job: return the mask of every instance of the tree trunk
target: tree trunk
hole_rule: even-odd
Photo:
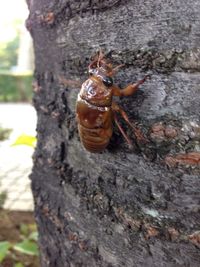
[[[200,181],[200,117],[200,99],[199,88],[200,52],[199,48],[200,38],[200,1],[140,0],[128,1],[94,0],[90,1],[60,0],[29,0],[30,15],[27,21],[27,26],[32,35],[34,42],[36,67],[34,89],[34,102],[38,115],[38,142],[34,157],[34,168],[31,176],[35,205],[35,214],[38,225],[42,267],[113,266],[154,266],[185,266],[200,267],[200,199],[199,195]],[[150,73],[152,78],[144,83],[134,96],[124,98],[119,100],[120,105],[127,111],[130,120],[136,120],[149,141],[146,145],[139,144],[130,150],[114,125],[114,133],[109,146],[103,153],[95,154],[85,151],[79,140],[75,118],[75,104],[79,88],[63,85],[62,78],[83,81],[88,77],[87,68],[90,59],[100,48],[111,58],[114,65],[124,63],[125,65],[115,77],[115,82],[122,87],[141,78]],[[122,123],[134,143],[133,133],[126,125]]]

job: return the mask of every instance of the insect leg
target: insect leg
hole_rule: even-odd
[[[132,143],[128,136],[126,134],[121,126],[115,113],[113,111],[113,114],[114,120],[117,126],[125,139],[129,145],[130,146],[132,147]]]
[[[113,102],[112,107],[113,110],[120,113],[123,118],[126,122],[133,130],[135,136],[138,141],[145,143],[147,142],[147,140],[143,135],[141,131],[136,125],[134,122],[130,122],[129,118],[128,118],[127,114],[117,103]]]
[[[139,86],[145,82],[147,78],[151,77],[148,75],[146,76],[141,80],[140,80],[134,84],[131,84],[126,87],[123,89],[122,90],[116,86],[113,86],[113,95],[118,96],[129,96],[135,93]]]

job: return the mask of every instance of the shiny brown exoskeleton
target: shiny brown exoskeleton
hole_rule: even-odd
[[[122,65],[118,66],[113,69],[111,64],[105,59],[104,55],[100,52],[98,56],[92,62],[89,66],[89,71],[90,77],[82,85],[81,91],[79,92],[77,101],[76,110],[78,125],[78,129],[81,141],[84,147],[91,152],[100,152],[106,148],[112,135],[113,129],[113,119],[116,124],[129,145],[131,145],[131,141],[124,131],[119,123],[116,113],[120,113],[125,120],[133,130],[137,141],[144,141],[145,139],[139,129],[134,124],[130,122],[126,113],[117,103],[113,102],[113,96],[128,96],[133,94],[137,89],[140,84],[144,83],[148,76],[134,84],[131,84],[121,90],[118,86],[114,85],[112,77]]]

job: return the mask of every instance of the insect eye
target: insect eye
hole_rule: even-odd
[[[113,79],[111,77],[107,76],[105,77],[103,77],[103,82],[105,86],[109,87],[113,85]]]

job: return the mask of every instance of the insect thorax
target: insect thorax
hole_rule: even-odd
[[[79,94],[81,98],[87,101],[87,102],[96,106],[111,106],[112,100],[112,90],[104,85],[101,81],[96,80],[92,79],[87,79],[82,85],[82,86],[81,90]]]

